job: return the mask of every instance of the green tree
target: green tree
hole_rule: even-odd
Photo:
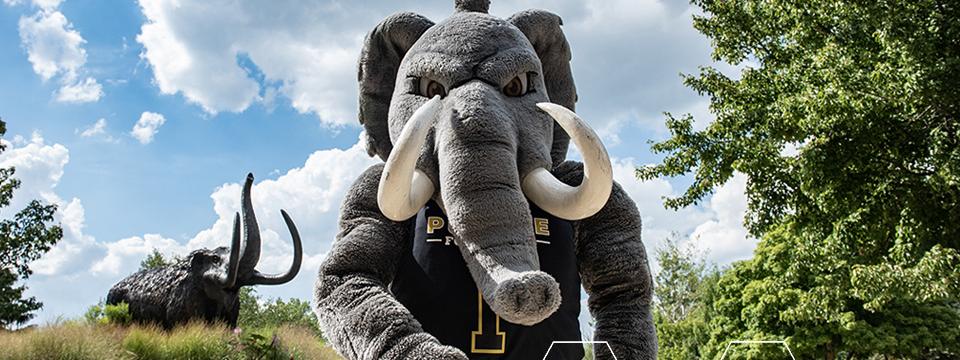
[[[684,248],[679,243],[679,234],[673,233],[665,241],[663,247],[656,249],[656,259],[661,268],[655,277],[655,285],[654,289],[656,311],[662,315],[666,321],[674,322],[684,319],[698,305],[698,289],[706,270],[706,263],[693,248]]]
[[[660,270],[655,277],[655,308],[654,317],[659,343],[658,358],[662,360],[693,360],[703,358],[704,347],[709,340],[711,320],[713,316],[712,304],[715,297],[720,271],[708,266],[702,255],[690,248],[685,248],[679,245],[679,234],[670,234],[662,248],[656,249],[656,257]]]
[[[710,356],[716,356],[731,339],[786,339],[799,358],[865,358],[876,355],[918,359],[960,355],[960,269],[960,85],[960,4],[954,1],[932,0],[855,1],[851,0],[693,0],[703,13],[694,18],[694,26],[712,40],[715,60],[737,65],[743,70],[733,78],[710,66],[683,79],[688,86],[710,99],[715,121],[697,130],[691,116],[666,116],[671,138],[653,145],[653,151],[667,154],[661,163],[637,170],[641,179],[692,174],[693,182],[680,197],[665,200],[673,209],[697,203],[737,172],[747,175],[748,212],[744,224],[761,241],[752,260],[736,264],[719,280],[720,295],[714,306],[719,313],[711,337]],[[729,357],[763,358],[770,355],[758,348]]]
[[[289,299],[285,301],[278,298],[271,300],[263,301],[252,287],[241,287],[240,292],[240,312],[238,322],[238,326],[243,329],[275,329],[283,325],[290,325],[304,327],[312,330],[318,337],[322,336],[316,316],[312,310],[309,302],[294,298]]]
[[[162,254],[158,250],[154,248],[151,253],[147,255],[147,257],[142,260],[140,264],[140,270],[144,270],[156,268],[170,265],[176,260],[167,261]]]
[[[62,229],[57,225],[53,225],[56,205],[46,205],[34,199],[23,209],[14,215],[12,219],[0,219],[0,328],[5,328],[11,325],[23,324],[33,318],[33,312],[41,308],[42,304],[35,297],[24,297],[25,285],[18,285],[19,281],[25,280],[32,274],[28,263],[38,259],[62,238]],[[0,208],[9,206],[15,190],[20,187],[21,182],[13,177],[15,168],[0,168]],[[0,119],[0,137],[6,132],[5,123]],[[0,142],[0,153],[6,149],[6,145]]]

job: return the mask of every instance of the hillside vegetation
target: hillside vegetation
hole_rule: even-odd
[[[73,360],[96,359],[192,359],[196,360],[215,359],[220,360],[275,359],[342,359],[307,327],[284,325],[276,329],[244,330],[231,330],[226,327],[199,323],[179,327],[171,331],[165,331],[154,326],[103,324],[95,324],[79,321],[69,321],[16,332],[0,332],[0,360],[41,360],[54,359]]]

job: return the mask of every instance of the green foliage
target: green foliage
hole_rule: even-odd
[[[122,302],[115,305],[108,304],[104,306],[103,311],[104,317],[108,323],[119,325],[127,325],[131,323],[132,319],[129,309],[129,304]]]
[[[637,170],[640,179],[693,174],[693,182],[680,197],[667,199],[666,206],[677,208],[697,203],[737,172],[747,175],[748,212],[745,222],[752,235],[761,239],[753,259],[736,264],[720,278],[707,358],[716,357],[730,339],[786,339],[798,358],[866,358],[874,355],[918,359],[960,355],[960,120],[960,3],[934,0],[901,0],[879,1],[823,0],[794,1],[776,0],[693,0],[703,11],[694,20],[694,26],[713,41],[715,60],[741,65],[739,77],[731,77],[709,66],[683,80],[689,87],[710,98],[715,121],[697,130],[691,116],[666,116],[671,138],[653,145],[653,151],[667,154],[661,163]],[[757,359],[774,355],[763,346],[729,357]]]
[[[309,302],[293,298],[286,301],[279,299],[263,301],[252,287],[242,287],[240,291],[240,310],[238,325],[241,329],[275,329],[283,325],[293,325],[311,329],[317,337],[322,336],[316,317],[311,308]]]
[[[715,315],[711,306],[716,297],[717,284],[720,272],[714,269],[709,269],[703,257],[692,249],[680,246],[678,234],[672,234],[665,242],[664,246],[656,250],[656,257],[661,268],[655,279],[654,291],[655,295],[654,317],[659,343],[658,358],[662,360],[683,360],[703,358],[704,347],[709,340],[711,319]]]
[[[33,297],[24,297],[25,286],[16,286],[18,280],[26,280],[32,273],[28,266],[30,262],[36,260],[51,248],[63,235],[60,227],[53,224],[56,205],[45,205],[34,199],[26,207],[15,214],[13,219],[0,219],[0,328],[5,328],[13,324],[22,324],[30,320],[33,316],[32,312],[41,308],[42,304]],[[14,192],[22,183],[13,177],[15,168],[0,168],[0,207],[9,206]],[[6,133],[5,123],[0,119],[0,136]],[[0,143],[0,153],[7,147]]]
[[[679,234],[674,233],[664,241],[664,247],[656,250],[656,259],[662,270],[656,275],[654,291],[656,299],[655,303],[656,311],[664,317],[668,322],[674,322],[684,319],[698,305],[697,290],[704,275],[706,267],[705,261],[691,248],[684,248],[679,245]]]
[[[252,358],[268,360],[280,360],[289,357],[280,345],[279,337],[275,331],[268,331],[261,330],[257,331],[252,331],[241,333],[240,340],[246,353],[250,355]]]
[[[141,261],[140,266],[140,270],[144,270],[156,268],[170,265],[171,263],[166,260],[162,254],[157,249],[153,249],[151,253],[145,258]]]
[[[84,314],[83,317],[83,321],[88,324],[96,324],[100,322],[100,320],[103,316],[103,300],[100,303],[90,306]]]
[[[169,266],[177,263],[183,260],[180,256],[173,256],[169,259],[165,258],[161,252],[155,248],[154,248],[150,254],[149,254],[141,261],[139,270],[141,271],[160,267]]]
[[[124,326],[129,325],[132,321],[132,317],[129,311],[129,305],[125,301],[115,305],[105,304],[102,302],[88,308],[84,315],[84,321],[89,324],[96,324],[107,325],[107,324]]]

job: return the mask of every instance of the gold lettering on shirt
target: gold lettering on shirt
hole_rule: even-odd
[[[444,218],[437,216],[429,216],[427,222],[427,234],[433,234],[436,229],[442,229],[445,225]]]
[[[536,235],[546,236],[550,236],[549,224],[549,220],[544,218],[534,218],[534,229]]]

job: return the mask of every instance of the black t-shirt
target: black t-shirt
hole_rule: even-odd
[[[483,300],[459,250],[448,230],[446,216],[435,202],[431,201],[418,213],[414,226],[412,252],[403,254],[396,277],[391,285],[391,290],[398,300],[408,308],[427,332],[438,338],[441,343],[459,348],[472,359],[543,359],[553,341],[581,341],[578,317],[580,309],[580,281],[575,258],[572,223],[552,216],[531,204],[531,211],[541,269],[559,281],[562,299],[559,309],[545,320],[532,326],[513,324],[499,318]],[[582,346],[574,345],[553,346],[548,359],[581,360],[584,354]]]

